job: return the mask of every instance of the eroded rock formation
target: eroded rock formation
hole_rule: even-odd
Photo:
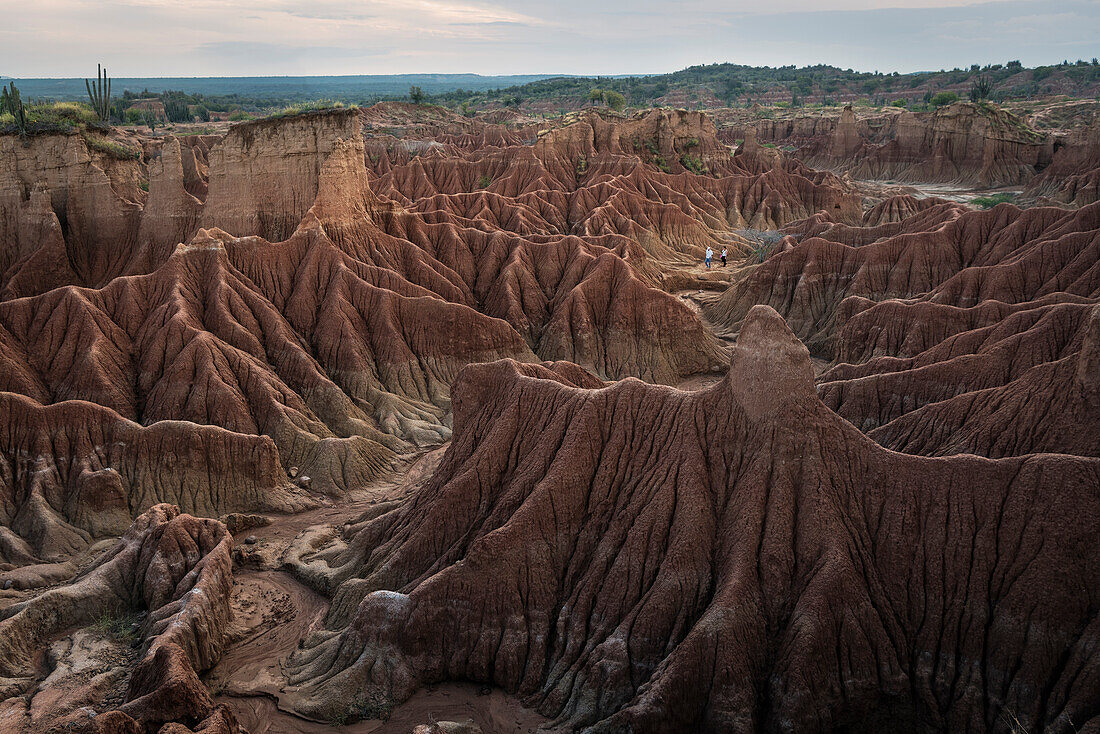
[[[1100,413],[1096,412],[1100,374],[1096,373],[1097,313],[1100,306],[1100,203],[1073,212],[1049,207],[1024,210],[1005,204],[983,212],[968,212],[958,204],[932,204],[897,223],[864,229],[832,224],[823,216],[797,225],[788,243],[707,307],[708,313],[734,330],[756,304],[766,303],[778,308],[801,339],[834,366],[818,378],[818,390],[827,405],[890,448],[920,454],[975,453],[995,457],[1045,451],[1100,456]]]
[[[211,667],[221,654],[229,615],[232,539],[221,522],[184,515],[172,505],[156,505],[137,518],[121,540],[75,580],[5,609],[0,624],[0,684],[6,701],[0,709],[0,726],[6,731],[78,731],[99,734],[152,731],[184,733],[188,723],[209,734],[236,734],[237,728],[232,714],[215,703],[197,674]],[[84,630],[106,617],[134,627],[115,631],[140,640],[140,650],[132,672],[126,669],[127,649],[109,638],[109,632]],[[44,680],[39,680],[36,657],[47,644],[52,647],[52,669]],[[122,691],[119,706],[110,705],[110,696]],[[130,622],[130,615],[141,612],[143,621]],[[115,664],[102,664],[113,657]]]
[[[1096,725],[1100,693],[1095,600],[1100,547],[1092,531],[1100,511],[1100,460],[1054,455],[992,460],[972,456],[934,459],[890,453],[861,434],[819,402],[808,352],[775,312],[761,305],[746,315],[725,380],[702,392],[682,392],[629,380],[602,389],[580,389],[559,373],[506,361],[465,369],[455,387],[455,437],[433,480],[400,508],[349,529],[318,550],[337,586],[325,632],[292,658],[289,700],[313,717],[357,698],[402,701],[420,686],[451,678],[490,682],[513,692],[560,723],[594,732],[809,730],[868,729],[1001,731],[1007,717],[1029,730],[1067,731]]]
[[[983,187],[1025,186],[1025,198],[1083,205],[1096,201],[1097,138],[1096,127],[1055,134],[1032,126],[1029,121],[994,105],[961,102],[926,112],[892,111],[857,114],[849,107],[840,112],[784,119],[734,120],[720,134],[727,141],[753,136],[789,148],[795,156],[814,167],[846,173],[852,178]]]

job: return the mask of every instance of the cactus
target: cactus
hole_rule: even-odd
[[[25,138],[27,134],[27,119],[25,106],[21,100],[21,95],[14,82],[10,82],[10,88],[3,88],[2,94],[0,94],[0,109],[11,113],[14,118],[20,136]]]
[[[89,80],[85,79],[87,92],[93,108],[101,121],[105,122],[109,121],[110,111],[111,81],[107,75],[107,71],[97,64],[97,81],[95,85],[91,84]]]
[[[992,91],[992,84],[989,78],[984,75],[980,75],[977,80],[973,82],[969,93],[969,97],[972,102],[979,102],[988,99]]]

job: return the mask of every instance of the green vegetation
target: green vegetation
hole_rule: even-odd
[[[100,636],[119,642],[132,645],[139,640],[140,628],[138,616],[122,609],[116,609],[103,612],[96,618],[91,627]]]
[[[236,110],[230,114],[228,120],[234,122],[252,120],[254,116],[242,110]]]
[[[313,112],[340,109],[345,109],[345,104],[339,101],[326,99],[317,99],[287,106],[269,116],[274,117],[288,117]],[[352,105],[346,109],[356,109],[357,105]]]
[[[105,122],[109,121],[111,114],[111,106],[110,102],[111,92],[111,80],[101,65],[97,64],[97,80],[94,84],[85,78],[87,93],[93,109],[101,121]]]
[[[999,204],[1006,203],[1012,203],[1015,199],[1017,195],[1010,193],[1000,193],[989,196],[973,198],[970,202],[973,206],[983,209],[989,209]]]
[[[966,96],[968,87],[981,77],[989,83],[989,99],[996,101],[1024,98],[1047,92],[1067,92],[1087,97],[1096,96],[1095,84],[1100,81],[1100,67],[1082,61],[1050,67],[1046,75],[1062,77],[1059,87],[1037,86],[1030,77],[1042,77],[1041,67],[1032,73],[1016,60],[1004,65],[998,64],[910,74],[861,72],[824,65],[804,67],[753,67],[730,64],[695,66],[669,74],[634,77],[561,77],[537,80],[520,86],[479,91],[462,89],[431,95],[434,102],[459,110],[464,102],[482,109],[504,104],[504,100],[520,96],[531,109],[571,110],[592,102],[607,102],[608,91],[622,95],[627,107],[641,108],[664,105],[699,107],[709,94],[729,105],[751,106],[755,102],[771,106],[786,102],[786,106],[861,103],[868,106],[905,105],[910,107],[928,102],[940,92]]]
[[[6,117],[10,117],[10,124],[14,125],[20,136],[25,138],[27,134],[28,122],[25,106],[22,102],[20,92],[12,81],[9,88],[4,88],[0,97],[0,112]]]
[[[492,182],[492,178],[487,174],[483,174],[479,176],[477,187],[480,189],[484,189],[488,187]]]
[[[704,175],[709,172],[707,168],[700,157],[690,154],[686,154],[681,157],[680,161],[683,166],[690,171],[698,175]]]
[[[588,97],[589,101],[596,102],[601,102],[607,105],[611,109],[617,111],[623,110],[626,106],[626,99],[624,95],[614,90],[597,88],[592,88],[589,92]]]
[[[763,263],[775,247],[785,236],[782,232],[770,230],[744,229],[736,232],[749,242],[752,252],[749,260],[756,263]]]
[[[931,97],[930,102],[933,107],[941,107],[956,102],[959,98],[958,94],[951,92],[940,92]]]
[[[982,75],[973,81],[969,94],[970,101],[977,103],[989,99],[992,92],[992,83],[986,75]]]
[[[97,120],[121,123],[135,102],[161,102],[169,122],[208,122],[213,117],[235,121],[274,115],[284,116],[344,105],[353,106],[388,100],[410,100],[417,104],[438,104],[470,118],[478,112],[511,107],[538,115],[563,114],[596,103],[615,111],[666,106],[701,108],[716,98],[725,105],[747,107],[760,104],[760,118],[774,117],[778,107],[853,105],[925,109],[962,98],[995,102],[1058,94],[1087,98],[1100,96],[1100,64],[1081,60],[1027,69],[1017,59],[1006,63],[906,74],[856,71],[826,65],[757,67],[729,64],[700,65],[667,74],[618,77],[478,77],[470,75],[419,75],[330,77],[174,79],[167,82],[180,88],[155,92],[137,86],[154,80],[112,80],[100,65],[96,80],[27,80],[20,82],[24,99],[31,95],[60,95],[64,99],[87,99]],[[15,120],[3,115],[3,126],[16,129]],[[119,97],[111,87],[120,87],[129,82]]]
[[[139,160],[142,152],[138,149],[130,148],[102,136],[94,134],[86,130],[83,133],[83,137],[89,149],[108,155],[119,160]]]
[[[24,105],[20,99],[16,98],[16,108],[23,111],[17,115],[13,113],[9,102],[4,102],[5,108],[0,115],[0,134],[18,134],[24,137],[47,134],[70,134],[88,128],[107,130],[88,105],[69,102],[49,102]],[[8,92],[10,100],[12,94]]]

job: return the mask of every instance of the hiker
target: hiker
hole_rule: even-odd
[[[727,248],[723,247],[721,254],[722,268],[726,267],[727,261]]]
[[[712,247],[708,246],[706,250],[705,257],[705,265],[707,269],[711,268],[713,253]]]

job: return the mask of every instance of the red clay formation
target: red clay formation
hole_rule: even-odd
[[[785,146],[809,165],[848,174],[853,178],[987,187],[1024,186],[1023,200],[1084,206],[1100,199],[1100,116],[1057,135],[1045,128],[1054,124],[1048,117],[1057,116],[1087,120],[1094,102],[1085,101],[1077,115],[1072,112],[1072,102],[1045,108],[1032,119],[1024,119],[995,105],[960,102],[927,112],[910,112],[899,109],[858,114],[849,106],[839,113],[781,119],[743,120],[734,116],[722,122],[721,138],[727,142],[754,137]]]
[[[214,665],[222,652],[229,614],[232,538],[220,522],[181,514],[177,506],[158,504],[137,518],[121,540],[72,583],[56,587],[22,603],[9,606],[0,625],[0,680],[7,700],[0,711],[0,726],[6,731],[79,731],[100,733],[156,731],[165,722],[201,723],[196,731],[231,734],[237,731],[232,714],[217,708],[198,674]],[[140,655],[128,682],[114,670],[90,678],[85,671],[95,669],[95,654],[119,654],[111,640],[95,639],[85,634],[71,638],[70,647],[52,650],[57,655],[48,685],[36,687],[35,654],[42,644],[70,629],[113,617],[128,625],[131,613],[142,611],[142,622],[133,622],[133,629],[114,630],[116,634],[132,635],[141,641]],[[113,689],[122,691],[120,707],[98,716],[92,707]],[[190,730],[181,726],[166,731],[176,733]]]
[[[759,306],[746,315],[725,380],[702,392],[682,392],[629,380],[601,389],[579,389],[559,374],[509,361],[464,369],[454,388],[455,432],[451,447],[432,480],[397,509],[349,530],[320,551],[336,589],[326,625],[343,633],[320,636],[292,659],[289,698],[300,711],[323,718],[331,707],[355,700],[402,701],[420,686],[456,677],[500,685],[560,723],[596,732],[876,729],[1005,730],[1001,717],[1014,717],[1028,730],[1069,731],[1098,724],[1100,692],[1095,605],[1100,547],[1093,532],[1100,508],[1100,460],[1048,455],[993,461],[973,456],[934,459],[889,453],[844,422],[817,399],[809,353],[774,311]]]
[[[773,305],[814,353],[834,365],[818,377],[818,392],[827,405],[890,449],[929,455],[972,453],[994,457],[1045,452],[1100,456],[1100,361],[1100,202],[1072,212],[1048,207],[1024,210],[1005,204],[984,212],[968,212],[957,204],[938,203],[925,206],[899,222],[860,229],[834,224],[823,215],[791,227],[784,246],[706,307],[711,318],[734,330],[756,303]]]
[[[108,734],[319,732],[360,719],[375,734],[463,732],[895,731],[1100,732],[1100,542],[1100,213],[1096,127],[1067,102],[1023,119],[985,105],[957,105],[934,112],[739,121],[741,113],[653,110],[626,116],[586,109],[550,123],[509,110],[468,118],[434,106],[389,103],[241,123],[215,134],[150,136],[116,128],[105,146],[79,135],[0,136],[0,731]],[[1019,203],[975,212],[949,185],[1022,188]],[[934,195],[868,178],[939,184]]]

